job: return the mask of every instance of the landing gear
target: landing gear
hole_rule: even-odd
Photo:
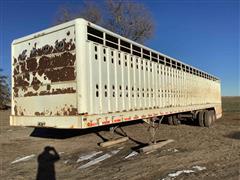
[[[143,119],[144,121],[145,122],[149,125],[148,130],[150,134],[149,142],[147,143],[152,144],[156,144],[156,133],[159,127],[159,125],[160,125],[163,118],[163,116],[161,119],[154,117],[155,118]],[[157,123],[155,122],[160,121]]]
[[[161,119],[154,117],[155,118],[144,119],[144,120],[149,126],[148,131],[150,132],[150,136],[148,144],[150,145],[144,147],[140,149],[140,152],[150,152],[162,147],[163,146],[174,141],[174,140],[171,139],[162,141],[161,142],[157,142],[156,139],[156,134],[157,130],[158,130],[163,118],[163,116],[162,115]],[[158,121],[158,123],[155,122]]]
[[[111,135],[110,140],[100,143],[100,146],[103,147],[107,147],[117,144],[125,142],[129,140],[129,137],[128,139],[127,135],[120,126],[113,126],[115,127],[110,127],[110,129],[109,130]],[[120,129],[121,133],[124,136],[120,138],[116,138],[114,137],[116,133],[116,129]]]

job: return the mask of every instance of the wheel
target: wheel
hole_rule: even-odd
[[[180,120],[178,120],[176,116],[173,116],[173,123],[174,125],[178,125],[181,124]]]
[[[213,119],[213,115],[212,115],[211,111],[205,111],[204,114],[204,123],[205,127],[210,127],[212,124]]]
[[[170,125],[174,125],[173,121],[173,117],[171,116],[169,116],[167,117],[168,121],[169,126]]]
[[[214,123],[216,120],[216,115],[214,110],[211,110],[212,116],[212,122]]]
[[[200,111],[198,114],[198,120],[199,126],[204,127],[204,111]]]

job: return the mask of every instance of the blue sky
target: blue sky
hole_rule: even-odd
[[[180,1],[173,1],[169,0],[161,1],[147,1],[141,1],[149,9],[155,22],[155,33],[152,39],[147,42],[147,45],[152,48],[208,72],[219,77],[222,82],[222,95],[240,95],[240,47],[239,43],[240,39],[240,4],[238,0],[234,1],[230,0],[222,1],[224,0]],[[10,76],[11,67],[10,58],[10,46],[12,40],[44,29],[53,24],[58,8],[63,4],[68,4],[74,7],[82,3],[77,1],[66,1],[60,0],[56,1],[44,0],[40,1],[6,0],[0,0],[0,68],[3,68],[5,74]]]

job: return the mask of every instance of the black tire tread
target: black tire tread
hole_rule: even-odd
[[[204,123],[204,111],[200,111],[198,114],[198,120],[199,126],[204,127],[205,126]]]
[[[205,127],[210,127],[212,124],[212,112],[210,111],[205,111],[204,114],[204,123]]]

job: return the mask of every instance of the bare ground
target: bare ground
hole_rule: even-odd
[[[147,142],[149,137],[147,129],[147,125],[139,121],[136,123],[130,123],[122,128],[131,139],[129,142],[109,148],[101,148],[98,143],[103,142],[104,138],[111,138],[106,127],[90,129],[91,130],[67,130],[38,129],[22,127],[9,127],[9,117],[10,111],[0,111],[1,128],[0,135],[0,157],[1,161],[0,168],[0,179],[36,179],[37,173],[55,174],[56,179],[150,179],[222,179],[229,179],[240,180],[240,99],[239,97],[223,98],[223,104],[224,114],[222,118],[216,121],[213,127],[209,128],[202,128],[192,125],[171,126],[166,124],[162,124],[159,129],[157,136],[158,140],[173,139],[176,141],[156,151],[149,154],[141,154],[125,159],[132,151],[142,146]],[[46,168],[44,173],[39,171],[38,167],[42,161],[37,161],[38,154],[41,154],[46,146],[53,146],[60,155],[60,159]],[[110,157],[94,165],[85,168],[79,169],[79,167],[101,156]],[[95,151],[103,151],[92,158],[77,163],[79,156],[85,155]],[[183,170],[195,170],[190,173],[186,172],[172,178],[170,173],[174,173]],[[15,159],[29,156],[33,157],[23,161],[12,163]],[[203,170],[197,170],[193,168],[196,165],[207,168]]]

